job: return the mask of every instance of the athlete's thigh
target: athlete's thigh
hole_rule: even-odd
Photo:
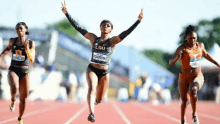
[[[20,95],[21,97],[25,97],[26,98],[28,96],[29,92],[29,85],[30,83],[29,74],[26,74],[20,78],[19,83],[19,89]]]
[[[100,98],[104,98],[105,95],[107,91],[109,84],[109,74],[107,74],[103,76],[99,79],[97,89],[97,97]]]
[[[97,87],[98,79],[97,75],[89,68],[88,67],[86,72],[87,82],[90,89],[92,88],[95,89]]]
[[[18,87],[19,79],[18,75],[13,71],[9,71],[8,76],[8,82],[10,87],[13,88],[17,88]]]
[[[178,83],[179,81],[179,90],[180,96],[182,101],[188,101],[189,99],[189,92],[188,94],[189,88],[189,82],[188,84],[187,80],[181,79],[179,79]]]
[[[203,74],[200,74],[193,80],[192,85],[193,87],[194,85],[198,87],[198,89],[199,91],[202,87],[204,83],[204,78]]]

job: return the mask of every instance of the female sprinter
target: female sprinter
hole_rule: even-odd
[[[18,88],[18,84],[19,86],[19,94],[20,92],[19,100],[20,98],[19,111],[18,122],[19,124],[23,124],[23,121],[22,116],[24,112],[26,104],[26,99],[28,95],[29,91],[29,62],[33,63],[35,58],[35,44],[32,40],[26,39],[26,35],[30,34],[29,33],[28,31],[28,27],[24,22],[20,22],[15,26],[16,32],[18,37],[14,38],[10,38],[9,43],[8,45],[0,55],[1,58],[11,50],[12,54],[11,65],[9,68],[8,79],[10,87],[11,95],[11,101],[10,110],[14,112],[16,100],[16,95]]]
[[[141,10],[141,12],[138,17],[138,20],[127,30],[121,33],[120,35],[109,38],[109,35],[112,31],[113,27],[112,23],[108,20],[103,20],[100,25],[101,35],[101,37],[97,37],[95,34],[87,32],[86,30],[81,28],[77,23],[69,14],[66,7],[65,0],[64,3],[60,3],[62,4],[62,11],[66,16],[74,28],[78,31],[86,38],[91,41],[90,42],[92,47],[92,53],[91,62],[88,67],[87,70],[87,81],[89,86],[87,99],[90,113],[88,117],[88,121],[94,122],[95,121],[94,110],[94,103],[97,104],[101,102],[104,98],[107,89],[109,84],[109,80],[108,67],[112,53],[115,48],[116,44],[120,42],[135,29],[138,24],[139,24],[143,17],[143,10]],[[96,95],[95,97],[95,93],[96,91]]]
[[[219,63],[216,62],[210,55],[206,50],[204,44],[202,43],[197,42],[197,35],[195,31],[195,27],[190,25],[189,25],[184,32],[180,36],[184,35],[185,43],[180,46],[177,49],[171,60],[169,62],[170,65],[174,65],[180,58],[181,66],[182,68],[180,73],[179,74],[179,88],[180,96],[182,101],[181,106],[181,123],[184,124],[186,123],[186,120],[185,115],[187,106],[189,103],[189,98],[193,110],[192,115],[193,123],[195,124],[199,124],[199,122],[197,112],[197,100],[198,102],[197,96],[197,92],[201,89],[203,85],[204,79],[203,75],[201,71],[201,58],[202,56],[219,67],[220,67]]]

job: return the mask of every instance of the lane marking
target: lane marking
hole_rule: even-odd
[[[111,102],[114,108],[121,117],[126,123],[127,124],[131,124],[131,123],[124,114],[118,106],[113,102]]]
[[[205,114],[201,112],[198,112],[198,116],[204,117],[207,118],[216,120],[220,121],[220,117],[216,117],[211,115]],[[175,108],[170,107],[166,107],[169,108],[171,110],[175,111],[178,112],[176,111],[180,112],[180,110]],[[188,110],[187,113],[187,114],[191,114]]]
[[[49,107],[47,105],[46,108],[31,112],[23,115],[23,118],[25,118],[32,115],[38,114],[43,112],[47,112],[47,111],[55,109],[60,107],[67,106],[66,104],[61,104],[63,105],[59,105],[47,108]],[[13,117],[13,118],[5,120],[0,122],[1,124],[6,123],[17,120],[17,117]]]
[[[73,117],[68,120],[65,124],[69,124],[74,120],[87,109],[87,105],[86,105],[78,111],[74,116],[73,114]]]
[[[180,123],[182,122],[178,119],[165,113],[161,112],[157,110],[152,109],[146,106],[141,105],[137,103],[131,103],[134,105],[138,107],[146,110],[155,114],[166,118],[175,122]]]

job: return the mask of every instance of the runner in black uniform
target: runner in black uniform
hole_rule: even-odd
[[[2,57],[8,53],[11,49],[12,55],[11,65],[9,68],[8,79],[10,87],[11,93],[11,101],[10,110],[14,112],[16,100],[16,95],[18,88],[18,84],[19,86],[20,99],[19,110],[18,124],[23,124],[23,121],[22,116],[24,112],[26,103],[26,99],[28,95],[29,91],[29,62],[33,63],[35,58],[35,44],[32,40],[26,39],[25,35],[29,34],[28,30],[28,26],[23,22],[20,22],[15,26],[18,37],[14,38],[11,38],[8,45],[0,55],[0,57]]]
[[[87,81],[89,86],[88,95],[88,102],[90,114],[89,113],[88,120],[92,122],[96,121],[95,120],[94,111],[94,103],[97,104],[101,102],[103,100],[107,90],[109,84],[109,80],[108,67],[110,61],[111,55],[117,43],[121,42],[125,37],[131,33],[140,22],[142,20],[143,16],[143,10],[141,10],[141,12],[138,17],[138,20],[127,30],[121,33],[120,35],[109,38],[109,34],[110,34],[113,28],[113,27],[112,23],[108,20],[103,20],[100,25],[101,35],[101,37],[98,37],[94,34],[88,32],[84,29],[80,27],[74,19],[69,15],[67,10],[65,0],[64,3],[60,3],[62,4],[62,11],[66,16],[74,28],[78,31],[86,38],[89,40],[92,46],[92,55],[91,62],[88,67],[87,70]],[[96,92],[96,97],[95,95]]]

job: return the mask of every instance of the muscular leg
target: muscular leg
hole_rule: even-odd
[[[107,91],[109,84],[109,74],[107,74],[103,76],[99,79],[97,89],[96,98],[96,102],[99,103],[103,100]]]
[[[20,100],[19,109],[19,117],[17,118],[21,119],[25,109],[26,103],[26,99],[28,95],[29,91],[29,74],[26,74],[20,78],[19,83]]]
[[[191,83],[189,87],[190,99],[193,112],[192,114],[193,116],[197,115],[197,101],[198,103],[197,93],[201,88],[203,84],[203,75],[202,77],[200,76],[198,77],[196,77],[192,83]],[[194,118],[194,121],[197,121],[197,118]]]
[[[181,123],[184,124],[186,121],[185,116],[188,104],[189,104],[189,98],[188,89],[189,89],[187,85],[187,82],[181,79],[179,79],[179,91],[182,103],[181,104]]]
[[[89,68],[87,68],[87,73],[86,71],[88,86],[88,92],[87,99],[89,107],[89,109],[90,113],[94,113],[94,108],[95,98],[95,94],[98,81],[98,78],[94,72]]]
[[[13,107],[16,100],[16,96],[18,88],[19,77],[17,75],[14,71],[9,71],[8,75],[9,87],[10,85],[11,98],[12,102],[11,107]]]

